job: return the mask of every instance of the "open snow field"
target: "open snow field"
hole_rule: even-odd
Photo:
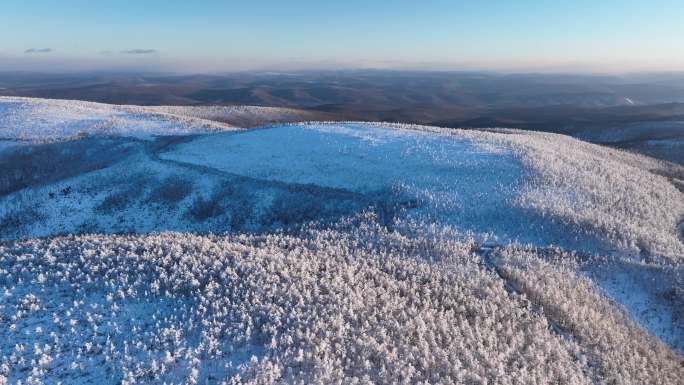
[[[171,151],[162,154],[160,158],[207,167],[229,173],[256,179],[282,182],[288,184],[320,186],[354,192],[382,202],[386,206],[402,208],[395,218],[384,218],[391,221],[411,219],[457,226],[465,232],[471,231],[483,236],[491,232],[504,239],[519,237],[532,241],[544,236],[516,220],[509,220],[513,212],[504,214],[519,184],[523,182],[526,171],[505,148],[486,149],[467,139],[452,138],[425,132],[401,130],[390,127],[355,124],[312,124],[270,127],[248,131],[235,135],[210,136],[179,145]]]
[[[684,199],[671,164],[558,135],[514,130],[467,131],[392,124],[354,123],[295,123],[240,130],[224,122],[290,120],[299,116],[297,111],[251,108],[141,107],[0,97],[0,153],[0,283],[0,383],[258,383],[679,383],[684,376],[684,242]]]

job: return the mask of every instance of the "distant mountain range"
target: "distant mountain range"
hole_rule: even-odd
[[[250,72],[210,75],[117,74],[107,73],[73,74],[0,73],[0,95],[82,100],[118,104],[153,106],[165,105],[194,106],[221,105],[225,106],[244,105],[295,108],[311,111],[317,119],[401,122],[456,127],[477,128],[498,126],[564,133],[590,140],[616,132],[623,132],[627,136],[611,138],[611,144],[679,163],[684,163],[684,133],[679,122],[684,121],[684,73],[643,74],[626,76],[527,74],[503,74],[468,72],[435,72],[368,70],[348,70],[344,71],[264,72]],[[640,126],[638,136],[624,132]],[[669,142],[648,143],[653,139]]]

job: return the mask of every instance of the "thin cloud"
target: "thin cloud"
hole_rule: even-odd
[[[121,52],[124,54],[141,55],[143,55],[154,54],[158,52],[154,49],[133,49],[129,50],[125,50]]]
[[[104,55],[108,55],[112,53],[110,50],[102,50],[104,51],[100,51],[99,54]]]
[[[31,48],[24,51],[25,54],[30,54],[45,53],[49,53],[54,51],[50,48]]]

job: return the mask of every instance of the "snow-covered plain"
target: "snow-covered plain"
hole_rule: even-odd
[[[15,98],[0,98],[0,136],[13,140],[0,147],[0,283],[0,383],[230,383],[651,383],[678,384],[683,376],[684,320],[681,312],[684,196],[667,176],[674,165],[558,135],[510,130],[467,131],[394,124],[354,123],[281,124],[252,130],[210,133],[236,129],[224,123],[228,118],[253,122],[296,119],[298,111],[229,107],[139,107]],[[98,235],[40,238],[83,233],[133,233],[138,235]]]

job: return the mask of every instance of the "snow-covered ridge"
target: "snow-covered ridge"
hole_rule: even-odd
[[[319,120],[322,114],[297,109],[278,107],[248,106],[154,106],[145,108],[151,111],[178,116],[203,119],[218,122],[222,122],[239,127],[250,127],[277,123]]]
[[[204,119],[169,114],[153,111],[146,107],[136,106],[122,106],[70,100],[58,100],[14,97],[0,97],[0,137],[16,139],[46,141],[63,139],[83,135],[114,135],[137,136],[190,134],[235,129],[224,123],[214,122]]]
[[[193,134],[234,130],[238,127],[259,125],[281,121],[309,120],[313,115],[302,111],[284,108],[243,106],[227,107],[194,107],[114,105],[73,100],[64,100],[0,96],[0,138],[11,139],[49,141],[73,137],[84,134],[89,135],[114,135],[137,136]]]

